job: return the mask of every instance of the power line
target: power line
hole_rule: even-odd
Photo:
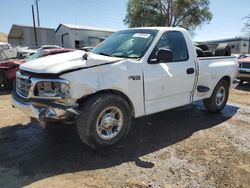
[[[33,25],[34,32],[35,40],[35,44],[37,47],[37,40],[36,27],[35,20],[34,9],[33,5],[31,5],[32,7],[32,11]]]
[[[40,23],[39,12],[38,0],[35,0],[36,9],[37,15],[38,26],[40,27]]]

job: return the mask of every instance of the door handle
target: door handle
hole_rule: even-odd
[[[188,68],[186,71],[187,74],[193,74],[195,72],[194,68]]]

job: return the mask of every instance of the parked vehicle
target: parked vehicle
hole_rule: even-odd
[[[48,49],[59,49],[63,48],[57,45],[45,45],[41,46],[37,49],[40,50],[45,49],[43,50]]]
[[[56,48],[52,49],[43,49],[37,50],[37,52],[26,59],[24,60],[14,60],[4,61],[0,63],[0,91],[10,90],[12,87],[12,83],[16,76],[16,73],[19,68],[20,65],[28,61],[29,61],[42,57],[57,54],[62,53],[69,52],[73,51],[73,49],[61,48]]]
[[[17,75],[16,89],[12,95],[13,106],[20,109],[29,116],[44,125],[51,121],[76,122],[78,134],[83,142],[90,147],[95,148],[109,146],[114,144],[126,137],[130,127],[132,117],[136,118],[147,115],[189,104],[198,100],[202,100],[206,109],[211,112],[221,111],[225,107],[229,93],[229,88],[235,87],[238,83],[236,79],[238,67],[234,57],[209,57],[197,58],[196,50],[188,32],[184,29],[178,28],[157,27],[153,28],[139,28],[120,31],[113,34],[89,53],[78,51],[38,59],[21,65]]]
[[[20,59],[24,59],[36,53],[37,49],[38,48],[33,49],[35,48],[23,47],[18,46],[17,49],[17,58]]]
[[[28,58],[30,56],[36,53],[37,51],[49,49],[62,48],[62,47],[55,45],[42,45],[44,46],[36,47],[17,47],[17,58],[20,59]]]
[[[235,56],[237,60],[245,58],[250,56],[249,54],[232,54],[232,56]]]
[[[0,61],[7,60],[12,58],[16,58],[17,54],[17,50],[11,47],[12,46],[8,43],[2,42],[0,42]]]
[[[246,57],[246,58],[239,59],[238,64],[239,62],[239,69],[238,78],[241,82],[241,84],[245,81],[250,82],[250,57]]]

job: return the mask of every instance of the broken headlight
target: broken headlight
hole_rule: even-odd
[[[34,92],[34,96],[38,97],[51,98],[56,98],[65,99],[68,95],[69,97],[69,83],[66,81],[62,80],[58,80],[56,81],[41,81],[37,82],[35,88]]]

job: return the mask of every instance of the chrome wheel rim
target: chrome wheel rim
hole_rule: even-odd
[[[114,106],[110,106],[110,107],[105,108],[99,115],[97,119],[96,128],[97,133],[99,137],[105,140],[109,140],[115,138],[120,132],[122,128],[123,124],[123,115],[122,111],[118,108]]]
[[[226,91],[224,87],[220,87],[217,91],[216,96],[216,104],[217,106],[221,106],[224,102],[226,97]]]

